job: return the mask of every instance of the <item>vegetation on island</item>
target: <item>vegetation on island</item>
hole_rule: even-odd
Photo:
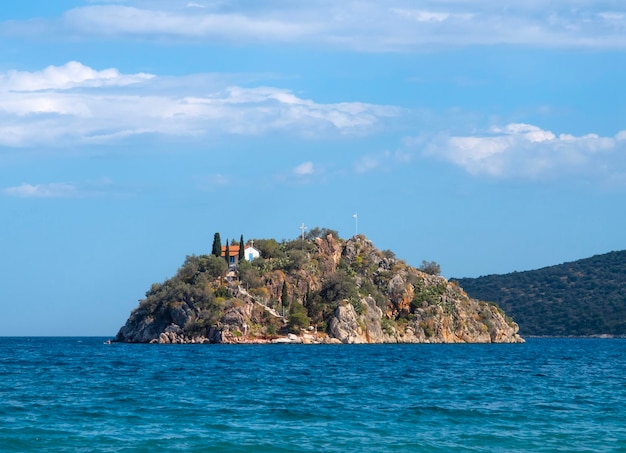
[[[471,296],[485,300],[493,301],[500,306],[519,323],[521,334],[529,336],[586,336],[603,335],[626,336],[626,251],[615,251],[609,253],[536,270],[475,278],[455,279]]]
[[[458,285],[450,283],[441,276],[438,263],[423,261],[421,268],[412,268],[390,251],[379,251],[362,234],[346,240],[340,238],[336,230],[316,227],[294,240],[256,239],[250,242],[260,253],[260,257],[249,262],[243,256],[243,235],[230,245],[240,245],[237,266],[228,266],[232,262],[227,246],[223,257],[220,235],[215,232],[211,255],[188,256],[176,275],[162,283],[153,284],[116,337],[117,341],[140,342],[257,342],[275,340],[290,333],[313,341],[364,342],[469,342],[522,341],[517,334],[517,325],[496,306],[470,299]]]

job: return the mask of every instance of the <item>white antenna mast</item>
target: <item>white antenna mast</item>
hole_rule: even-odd
[[[304,233],[307,228],[303,222],[302,225],[298,228],[302,230],[301,231],[302,243],[304,240]]]
[[[358,235],[358,216],[356,212],[352,217],[355,219],[355,236]]]

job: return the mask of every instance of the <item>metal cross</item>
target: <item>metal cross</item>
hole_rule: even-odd
[[[302,241],[304,241],[304,233],[307,228],[303,222],[302,225],[298,228],[301,229],[301,233]]]

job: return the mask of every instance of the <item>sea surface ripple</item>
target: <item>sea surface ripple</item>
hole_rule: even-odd
[[[166,451],[283,452],[451,452],[537,452],[626,452],[626,339],[529,339],[526,344],[504,345],[156,345],[103,344],[102,338],[0,338],[0,451],[5,452],[143,452]]]

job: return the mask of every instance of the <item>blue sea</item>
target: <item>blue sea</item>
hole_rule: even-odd
[[[626,339],[529,339],[526,344],[498,345],[154,345],[104,344],[104,338],[0,338],[0,452],[156,452],[161,451],[206,452],[463,452],[605,452],[626,451]]]

